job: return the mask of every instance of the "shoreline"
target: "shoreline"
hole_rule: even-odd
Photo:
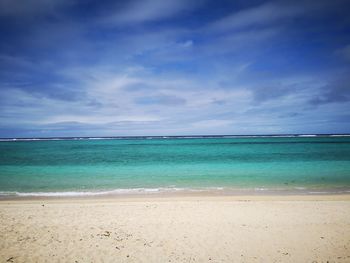
[[[115,195],[93,196],[65,196],[55,197],[41,196],[19,197],[14,197],[0,198],[0,204],[11,203],[15,204],[35,203],[40,203],[44,202],[53,203],[72,203],[76,202],[87,203],[110,203],[117,202],[115,203],[128,202],[170,202],[193,201],[220,201],[235,202],[258,201],[267,201],[265,202],[274,201],[326,201],[350,201],[350,194],[332,194],[312,195],[298,194],[278,195],[274,194],[236,195],[205,193],[186,194],[180,193],[165,193],[160,194],[137,194]]]
[[[268,188],[264,187],[254,188],[242,188],[220,187],[189,188],[171,187],[160,187],[158,188],[139,188],[102,190],[89,190],[87,189],[75,191],[69,190],[71,191],[31,192],[5,191],[0,191],[0,200],[15,200],[38,199],[70,199],[68,198],[77,199],[100,199],[107,198],[105,199],[134,198],[180,197],[187,196],[199,197],[203,196],[207,197],[254,196],[331,196],[345,196],[350,195],[350,188],[348,187],[311,188],[302,187],[284,188]]]

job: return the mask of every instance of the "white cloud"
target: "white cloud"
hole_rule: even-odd
[[[182,12],[187,11],[191,9],[196,6],[191,1],[181,0],[175,0],[177,1],[169,0],[135,0],[126,5],[124,8],[119,9],[112,15],[103,20],[104,22],[122,25],[127,24],[135,24],[139,23],[159,20],[169,18]],[[200,0],[197,4],[201,2]]]
[[[251,26],[256,26],[260,27],[282,19],[286,19],[294,17],[299,15],[303,13],[302,9],[295,5],[294,6],[286,5],[284,6],[277,3],[266,3],[256,7],[245,9],[222,18],[214,22],[208,26],[209,30],[214,31],[223,31],[236,29],[240,29]]]
[[[195,128],[203,129],[204,128],[216,128],[224,126],[228,126],[232,124],[234,122],[231,120],[220,120],[213,119],[215,120],[204,120],[193,123],[192,126]]]
[[[188,40],[180,44],[182,47],[187,48],[194,46],[193,45],[193,41],[192,40]]]
[[[107,114],[83,115],[78,115],[70,114],[72,115],[65,114],[67,115],[62,115],[52,116],[43,121],[42,124],[51,123],[77,122],[92,124],[96,125],[97,124],[106,124],[116,122],[148,122],[161,121],[159,120],[161,119],[156,116],[146,115],[134,115],[108,116]]]

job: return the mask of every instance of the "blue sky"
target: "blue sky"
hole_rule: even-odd
[[[331,133],[350,133],[350,30],[349,1],[267,1],[151,0],[114,1],[28,0],[0,0],[0,137],[98,136],[143,135],[234,134]]]

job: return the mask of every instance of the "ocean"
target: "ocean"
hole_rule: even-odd
[[[316,194],[325,193],[343,193],[350,192],[350,136],[247,136],[179,137],[75,138],[27,139],[18,140],[8,139],[0,140],[0,196],[72,196],[137,193],[184,192],[214,191],[225,193],[240,193],[244,192],[263,193],[276,192]]]

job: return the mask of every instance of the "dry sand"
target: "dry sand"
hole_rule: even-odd
[[[287,196],[281,197],[200,197],[183,197],[83,199],[0,201],[0,262],[7,262],[328,262],[350,262],[350,196],[296,197]]]

